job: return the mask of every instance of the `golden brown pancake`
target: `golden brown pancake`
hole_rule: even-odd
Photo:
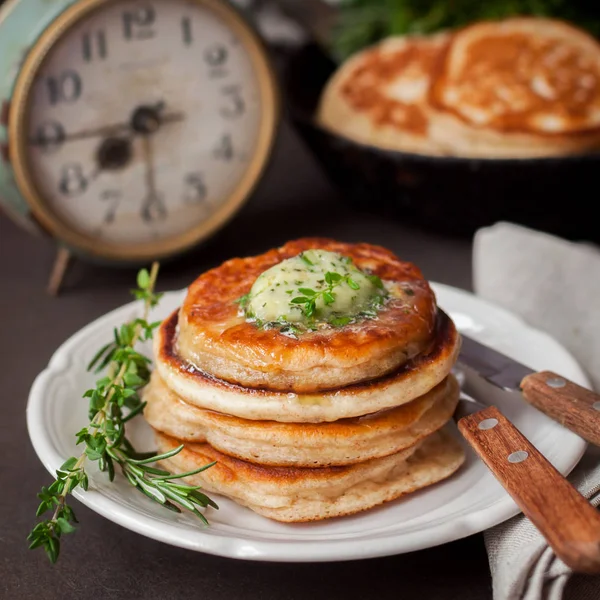
[[[150,383],[144,391],[143,398],[147,403],[144,413],[145,418],[154,429],[185,442],[208,443],[217,450],[245,461],[266,465],[281,466],[315,467],[352,464],[392,454],[411,446],[445,425],[452,415],[458,402],[459,388],[454,376],[450,376],[428,393],[402,406],[362,417],[339,420],[333,423],[309,424],[281,423],[273,421],[251,421],[197,408],[186,403],[170,390],[155,371]]]
[[[306,238],[290,242],[259,256],[232,259],[200,276],[190,287],[180,311],[177,347],[180,356],[196,367],[222,380],[251,388],[264,388],[294,393],[308,393],[341,387],[382,376],[393,371],[424,350],[430,343],[435,327],[437,309],[433,292],[417,267],[401,261],[391,252],[381,247],[368,244],[346,244],[327,239]],[[364,319],[340,328],[329,327],[301,334],[297,340],[281,334],[278,329],[261,329],[241,316],[236,300],[249,292],[257,277],[267,269],[308,249],[320,249],[340,253],[352,258],[357,267],[379,276],[390,288],[390,298],[374,319]]]
[[[200,370],[178,355],[176,344],[176,334],[178,327],[178,312],[176,311],[162,323],[154,338],[154,350],[156,369],[168,387],[189,404],[200,408],[212,410],[246,419],[299,423],[316,423],[360,416],[407,403],[425,394],[445,379],[455,363],[460,349],[460,337],[451,319],[439,310],[431,345],[426,350],[392,373],[379,379],[327,391],[299,394],[266,389],[247,388],[217,379]]]
[[[444,33],[429,37],[410,36],[389,38],[358,53],[344,63],[329,81],[322,95],[317,114],[318,121],[325,127],[354,140],[378,147],[425,154],[440,154],[443,150],[432,141],[429,135],[430,108],[428,98],[430,85],[441,54],[450,40],[450,36]]]
[[[478,23],[456,32],[443,54],[438,74],[432,86],[430,100],[437,110],[429,131],[435,142],[448,150],[461,155],[509,157],[541,156],[582,152],[600,146],[600,44],[587,33],[560,21],[535,18],[515,18],[502,21]]]
[[[162,462],[165,468],[174,473],[189,471],[216,460],[217,464],[202,473],[186,478],[189,483],[201,486],[209,492],[224,495],[266,517],[285,522],[313,521],[356,513],[438,482],[454,473],[464,461],[464,452],[459,443],[446,432],[440,431],[426,438],[421,444],[391,455],[348,466],[313,468],[275,467],[260,466],[222,454],[207,444],[187,444],[179,454]],[[178,440],[157,433],[159,452],[166,452],[179,445]]]

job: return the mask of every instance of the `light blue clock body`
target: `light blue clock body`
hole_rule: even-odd
[[[58,15],[75,1],[73,0],[8,0],[0,10],[0,103],[1,107],[0,132],[0,146],[1,150],[0,167],[0,205],[11,218],[30,231],[40,231],[31,217],[30,211],[15,182],[8,155],[8,136],[7,123],[13,88],[23,60],[39,36]]]

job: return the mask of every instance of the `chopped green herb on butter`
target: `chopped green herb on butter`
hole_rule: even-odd
[[[279,327],[282,333],[296,336],[301,330],[314,330],[318,324],[328,324],[334,327],[342,327],[362,317],[373,318],[384,303],[387,293],[384,284],[378,276],[365,273],[356,267],[350,258],[337,253],[317,249],[307,251],[283,261],[267,270],[256,279],[249,294],[238,301],[246,317],[263,326]],[[283,277],[290,272],[295,273],[292,284]]]

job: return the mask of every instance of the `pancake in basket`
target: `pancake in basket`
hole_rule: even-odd
[[[400,260],[391,252],[381,247],[368,244],[351,244],[316,238],[306,238],[291,242],[258,256],[232,259],[200,276],[190,287],[179,313],[178,352],[180,356],[200,369],[222,380],[252,388],[264,388],[288,392],[307,393],[342,387],[383,376],[395,370],[429,346],[435,329],[437,308],[434,294],[418,268]],[[349,257],[357,268],[380,278],[386,286],[389,299],[374,319],[362,319],[342,327],[329,327],[304,333],[298,339],[285,336],[276,328],[259,328],[242,314],[236,301],[248,293],[257,279],[263,272],[287,259],[297,257],[308,250],[321,250]],[[301,272],[290,274],[290,278],[302,279],[306,274]]]
[[[556,155],[583,152],[600,146],[600,43],[585,32],[560,21],[536,18],[515,18],[502,21],[478,23],[458,31],[442,54],[439,70],[431,89],[430,103],[437,109],[429,132],[436,143],[460,155],[510,157]]]
[[[207,444],[187,444],[180,453],[162,462],[166,469],[176,473],[196,469],[212,461],[217,461],[216,465],[201,473],[185,478],[189,483],[202,486],[204,490],[224,495],[266,517],[285,522],[315,521],[359,512],[433,484],[447,478],[459,468],[464,461],[464,452],[460,444],[446,432],[442,431],[433,434],[420,444],[392,455],[348,466],[315,468],[271,467],[260,466],[222,454]],[[160,453],[171,450],[179,445],[178,440],[157,433],[157,441]]]
[[[409,403],[396,408],[357,418],[340,420],[333,423],[310,424],[280,423],[273,421],[250,421],[190,406],[169,390],[158,374],[154,372],[149,386],[145,389],[143,398],[147,403],[144,413],[145,418],[154,429],[185,442],[207,442],[217,450],[240,459],[265,465],[282,466],[315,467],[351,464],[392,454],[411,446],[445,425],[451,417],[458,403],[459,387],[454,377],[450,376],[428,393]]]
[[[154,353],[157,370],[167,387],[191,405],[247,419],[300,423],[316,423],[360,416],[407,403],[425,394],[445,379],[456,362],[460,348],[460,337],[452,320],[439,309],[431,345],[427,349],[394,372],[379,379],[327,391],[301,394],[248,388],[216,379],[196,368],[177,354],[176,339],[178,312],[174,313],[164,321],[154,337]]]
[[[447,33],[429,37],[410,36],[389,38],[353,56],[342,65],[328,83],[322,95],[317,114],[318,121],[325,127],[357,141],[379,147],[431,155],[442,154],[442,149],[429,137],[429,125],[431,114],[428,97],[431,80],[440,56],[451,38]]]

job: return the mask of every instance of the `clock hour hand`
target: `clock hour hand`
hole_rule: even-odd
[[[150,135],[157,132],[162,125],[177,122],[184,120],[185,116],[182,112],[162,114],[164,107],[164,102],[160,102],[155,105],[140,106],[132,113],[130,125],[132,131],[138,134],[145,135]]]

